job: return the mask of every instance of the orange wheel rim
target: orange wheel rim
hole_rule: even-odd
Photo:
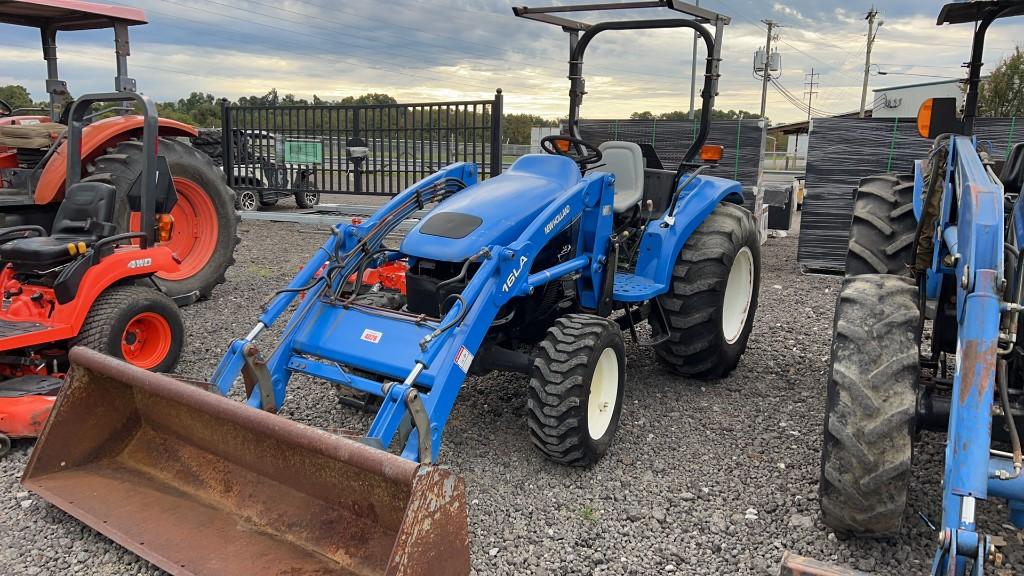
[[[207,265],[215,252],[219,230],[218,219],[216,209],[211,199],[201,186],[186,178],[174,177],[173,181],[178,198],[176,205],[171,212],[174,222],[170,240],[160,244],[168,247],[181,262],[178,272],[158,272],[157,277],[171,281],[182,280],[194,276]]]
[[[145,312],[136,316],[128,323],[121,339],[121,350],[124,360],[140,368],[151,369],[159,365],[167,356],[170,350],[172,342],[172,332],[169,322],[161,315],[151,312]]]

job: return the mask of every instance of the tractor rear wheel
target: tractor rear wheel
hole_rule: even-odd
[[[168,296],[153,288],[126,285],[109,288],[98,297],[91,307],[79,333],[71,342],[71,346],[84,346],[113,357],[118,358],[141,368],[158,372],[169,372],[177,365],[184,342],[184,328],[179,308]]]
[[[159,153],[167,159],[178,198],[177,203],[171,212],[174,222],[171,238],[166,244],[182,262],[178,272],[157,273],[155,281],[167,295],[184,302],[209,296],[215,286],[225,281],[225,272],[234,262],[234,249],[239,240],[237,233],[239,218],[233,207],[235,193],[226,185],[223,172],[215,166],[208,156],[179,141],[161,138],[159,142]],[[91,174],[88,179],[109,181],[116,187],[118,196],[115,221],[120,230],[139,229],[138,214],[129,214],[126,196],[143,168],[143,143],[137,140],[120,142],[86,168]]]
[[[756,311],[760,281],[760,257],[758,233],[751,214],[740,206],[722,202],[705,220],[687,241],[677,258],[669,291],[659,299],[670,328],[669,338],[654,348],[662,363],[675,373],[696,379],[714,379],[726,376],[735,368],[746,348]]]
[[[837,531],[874,537],[893,535],[899,531],[907,501],[915,427],[919,364],[920,325],[917,288],[911,279],[893,275],[862,275],[846,279],[837,301],[827,395],[819,491],[823,522]]]
[[[909,275],[917,228],[917,222],[913,209],[914,176],[906,174],[889,174],[866,177],[860,181],[855,199],[846,260],[845,275],[880,274]]]
[[[626,365],[624,340],[617,324],[605,318],[586,314],[568,314],[556,320],[539,346],[531,372],[527,404],[527,416],[532,442],[547,458],[566,465],[587,466],[594,464],[607,452],[616,431],[622,404]]]

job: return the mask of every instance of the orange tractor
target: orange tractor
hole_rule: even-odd
[[[38,437],[48,417],[68,366],[68,352],[72,346],[86,346],[144,369],[163,372],[173,369],[182,350],[184,328],[178,307],[208,295],[232,263],[238,220],[223,173],[204,155],[175,138],[197,133],[191,126],[159,118],[153,101],[135,92],[134,80],[126,76],[127,27],[144,22],[141,11],[68,0],[5,1],[0,1],[0,22],[41,28],[48,70],[51,116],[24,115],[0,100],[0,397],[0,456],[10,447],[10,438]],[[84,95],[70,102],[64,83],[57,78],[55,47],[56,31],[114,28],[117,53],[115,92]],[[116,107],[94,110],[99,103]]]
[[[64,133],[71,101],[66,83],[59,78],[57,62],[57,32],[113,28],[116,59],[115,92],[135,93],[135,80],[128,76],[129,27],[146,23],[144,12],[138,9],[70,0],[6,0],[0,3],[0,23],[39,28],[47,71],[46,87],[50,102],[48,115],[39,115],[39,111],[20,111],[0,100],[0,227],[36,224],[48,232],[65,194],[66,148]],[[227,185],[224,174],[208,158],[181,140],[198,135],[195,127],[161,117],[158,121],[159,153],[166,158],[178,200],[170,215],[175,222],[171,238],[163,243],[181,264],[176,272],[162,271],[154,277],[158,287],[182,306],[209,295],[233,261],[238,218],[234,210],[234,193]],[[139,215],[128,208],[127,198],[142,169],[143,155],[142,135],[143,117],[122,106],[117,108],[91,111],[85,115],[81,152],[82,177],[106,180],[116,188],[113,220],[119,231],[139,230]],[[90,123],[91,118],[109,116]]]

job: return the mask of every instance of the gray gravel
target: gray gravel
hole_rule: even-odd
[[[917,450],[916,474],[902,536],[887,542],[864,542],[839,539],[821,524],[816,497],[826,364],[838,278],[800,275],[795,259],[796,239],[772,239],[764,249],[761,300],[749,349],[736,372],[726,380],[702,383],[667,376],[648,350],[629,345],[628,387],[619,431],[609,455],[591,470],[567,469],[548,462],[530,445],[525,424],[525,378],[501,373],[468,381],[447,428],[442,461],[466,477],[469,493],[473,567],[476,574],[773,574],[785,549],[877,574],[926,574],[936,536],[918,514],[938,522],[943,437],[925,434]],[[112,574],[159,574],[156,569],[18,486],[18,479],[32,446],[20,441],[0,464],[0,575]],[[184,310],[189,337],[179,372],[199,379],[209,375],[230,339],[249,330],[261,305],[275,288],[283,286],[323,238],[323,231],[301,230],[290,224],[244,222],[238,261],[212,299]],[[291,388],[285,415],[327,429],[364,428],[370,419],[338,404],[328,385],[300,380]],[[1005,504],[980,503],[981,528],[1007,540],[1008,575],[1024,562],[1017,533],[1005,524]]]

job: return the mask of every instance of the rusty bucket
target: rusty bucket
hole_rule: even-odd
[[[219,575],[464,575],[469,573],[468,530],[464,481],[443,468],[420,465],[391,454],[250,407],[173,378],[145,371],[92,351],[80,347],[71,351],[72,368],[21,481],[26,487],[108,537],[172,574]]]

